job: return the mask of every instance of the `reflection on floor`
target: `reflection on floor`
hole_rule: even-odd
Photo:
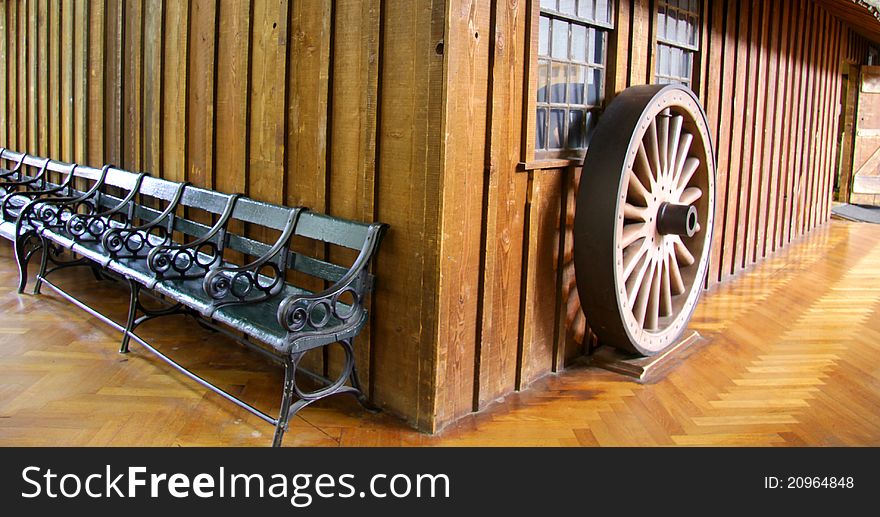
[[[691,325],[709,339],[658,383],[640,385],[614,374],[582,365],[540,380],[529,389],[464,420],[434,437],[420,434],[388,414],[370,415],[345,397],[305,409],[293,424],[284,445],[387,445],[880,445],[880,226],[834,221],[746,274],[706,294]],[[184,378],[134,346],[130,356],[117,355],[118,334],[48,291],[40,296],[15,294],[15,270],[8,242],[0,243],[0,358],[0,445],[269,445],[273,428]],[[176,316],[144,328],[142,333],[198,372],[238,392],[260,408],[278,408],[281,369],[233,344],[198,346],[217,337]],[[90,275],[73,273],[62,281],[74,291],[96,301],[121,320],[127,300],[124,290],[110,282],[96,283]]]

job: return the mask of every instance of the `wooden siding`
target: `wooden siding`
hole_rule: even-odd
[[[355,345],[373,400],[423,430],[434,431],[570,363],[597,345],[579,305],[573,274],[571,229],[580,170],[568,162],[535,162],[532,141],[539,0],[421,0],[412,3],[375,0],[192,0],[23,0],[0,2],[0,146],[96,165],[106,162],[274,202],[305,205],[340,216],[392,225],[374,266],[379,279],[370,326]],[[707,110],[718,159],[716,238],[712,251],[709,287],[738,273],[827,220],[835,160],[841,61],[864,62],[867,42],[812,1],[704,0],[702,40],[695,85]],[[615,1],[615,30],[609,34],[606,97],[653,78],[654,1],[650,0]],[[333,373],[341,363],[337,350],[310,358],[310,367]],[[341,250],[325,250],[336,258],[351,258]]]
[[[528,63],[535,61],[539,1],[492,2],[488,13],[483,2],[453,0],[447,37],[448,63],[444,189],[441,238],[440,343],[436,424],[438,428],[475,409],[483,409],[503,395],[524,388],[539,377],[559,369],[597,346],[580,308],[574,278],[571,234],[580,169],[557,161],[535,162],[533,152],[535,80]],[[745,270],[828,220],[835,162],[842,61],[864,62],[868,42],[812,1],[704,0],[701,39],[694,86],[706,109],[718,161],[715,241],[710,256],[709,288]],[[654,1],[630,0],[615,3],[615,30],[609,34],[606,96],[610,99],[626,87],[651,82],[654,74]],[[522,103],[511,109],[506,99],[522,90]],[[509,157],[518,155],[521,162],[516,173]]]
[[[391,228],[375,266],[380,280],[373,301],[373,323],[356,342],[359,365],[376,402],[421,428],[431,429],[436,331],[437,238],[440,191],[440,131],[443,55],[444,1],[422,1],[416,10],[409,3],[353,0],[272,1],[240,0],[23,0],[0,2],[0,146],[97,166],[107,163],[269,201],[305,205],[342,217],[390,223]],[[309,359],[316,370],[331,370],[341,362],[338,350]],[[342,250],[330,250],[340,260],[354,260]]]

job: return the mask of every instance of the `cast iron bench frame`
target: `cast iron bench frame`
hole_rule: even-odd
[[[43,285],[122,333],[121,353],[127,353],[132,339],[176,370],[276,427],[272,446],[279,446],[294,414],[315,401],[340,393],[352,393],[367,410],[375,410],[363,392],[356,370],[353,340],[369,320],[364,302],[375,284],[368,266],[388,225],[378,223],[366,224],[315,213],[303,207],[286,207],[130,172],[107,165],[99,169],[49,160],[0,149],[0,159],[15,162],[13,169],[0,171],[0,186],[12,188],[2,199],[2,225],[15,218],[14,247],[20,275],[19,293],[26,287],[28,262],[38,251],[42,254],[33,294],[39,294]],[[138,336],[134,330],[146,321],[173,314],[191,315],[201,325],[220,332],[284,365],[285,373],[280,411],[277,419],[194,373]],[[75,266],[90,266],[99,278],[107,275],[124,279],[130,290],[128,318],[122,326],[46,278],[57,270]],[[336,343],[341,346],[346,357],[338,377],[330,380],[299,367],[306,352]],[[358,255],[350,267],[294,251],[290,245],[295,236],[354,250]],[[287,280],[289,271],[307,275],[331,287],[316,293]],[[263,227],[280,235],[271,243],[229,229],[233,221],[236,227]],[[298,371],[324,386],[313,391],[302,391],[295,378]],[[227,249],[255,259],[241,266],[224,259]],[[189,208],[210,214],[215,223],[208,225],[188,216]],[[63,174],[64,180],[54,183],[47,180],[47,171]],[[163,304],[159,309],[144,306],[144,295]],[[26,176],[23,166],[40,168],[34,176]],[[271,323],[264,315],[270,307],[273,311]]]

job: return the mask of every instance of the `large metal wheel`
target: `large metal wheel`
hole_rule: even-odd
[[[697,99],[689,89],[675,85],[631,87],[620,94],[602,115],[586,156],[578,193],[574,229],[574,256],[576,280],[582,307],[591,328],[603,343],[631,353],[655,355],[675,342],[685,330],[702,291],[711,244],[715,195],[715,163],[705,115]]]

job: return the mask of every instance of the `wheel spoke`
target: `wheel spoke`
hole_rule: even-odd
[[[692,253],[689,251],[679,236],[676,236],[673,240],[673,245],[676,257],[680,263],[686,267],[694,264],[696,260]]]
[[[651,258],[649,254],[645,254],[641,259],[635,273],[630,276],[626,281],[627,291],[627,299],[629,302],[631,307],[633,306],[645,275],[651,262]]]
[[[690,180],[690,178],[700,163],[698,159],[694,158],[689,158],[688,155],[694,136],[689,133],[685,133],[682,138],[677,153],[677,160],[674,169],[675,173],[671,183],[673,188],[680,189],[684,187]],[[694,169],[687,174],[687,178],[682,181],[686,171],[685,167],[689,160],[696,160],[696,165]]]
[[[649,248],[649,244],[647,239],[642,239],[642,245],[637,248],[633,251],[634,247],[627,248],[623,253],[623,274],[622,278],[624,282],[629,279],[635,269],[636,266],[645,255]]]
[[[629,187],[628,194],[641,199],[645,206],[648,206],[648,198],[651,194],[645,187],[642,182],[636,174],[629,174]]]
[[[620,245],[622,249],[627,248],[637,240],[646,236],[647,225],[644,223],[635,223],[624,226]]]
[[[646,313],[645,328],[649,330],[657,330],[659,321],[660,301],[661,284],[662,264],[662,260],[655,260],[652,275],[652,280],[650,288],[650,294]]]
[[[644,185],[650,185],[653,191],[653,186],[656,181],[655,172],[652,170],[643,141],[639,146],[637,153],[636,161],[634,165],[634,170]]]
[[[639,207],[632,205],[628,203],[625,203],[624,208],[624,215],[625,219],[630,220],[637,220],[647,222],[649,218],[648,210],[644,207]]]
[[[659,183],[663,171],[660,160],[659,147],[657,131],[656,119],[653,119],[650,124],[644,139],[647,143],[647,152],[653,166],[654,176]]]
[[[634,315],[640,327],[645,328],[645,323],[647,310],[653,283],[653,279],[655,275],[654,261],[653,258],[646,260],[646,271],[639,284],[636,301],[634,309]]]
[[[668,154],[669,142],[669,121],[668,110],[664,110],[659,117],[658,138],[660,157],[660,170],[659,177],[665,179],[669,172]]]
[[[681,142],[681,133],[683,117],[678,115],[671,118],[670,125],[670,135],[668,149],[667,179],[672,178],[677,174],[678,156],[679,146]]]
[[[670,279],[670,271],[669,258],[668,256],[664,256],[662,264],[661,288],[660,301],[660,316],[666,317],[672,315],[672,297]]]
[[[679,193],[683,191],[691,180],[694,174],[698,169],[701,163],[699,159],[691,157],[686,159],[681,169],[680,175],[673,184]]]
[[[671,293],[675,296],[685,293],[685,288],[677,258],[674,252],[670,252],[667,256],[669,264]]]
[[[681,195],[678,201],[682,204],[688,205],[692,204],[698,200],[702,195],[702,190],[697,187],[688,187]]]

